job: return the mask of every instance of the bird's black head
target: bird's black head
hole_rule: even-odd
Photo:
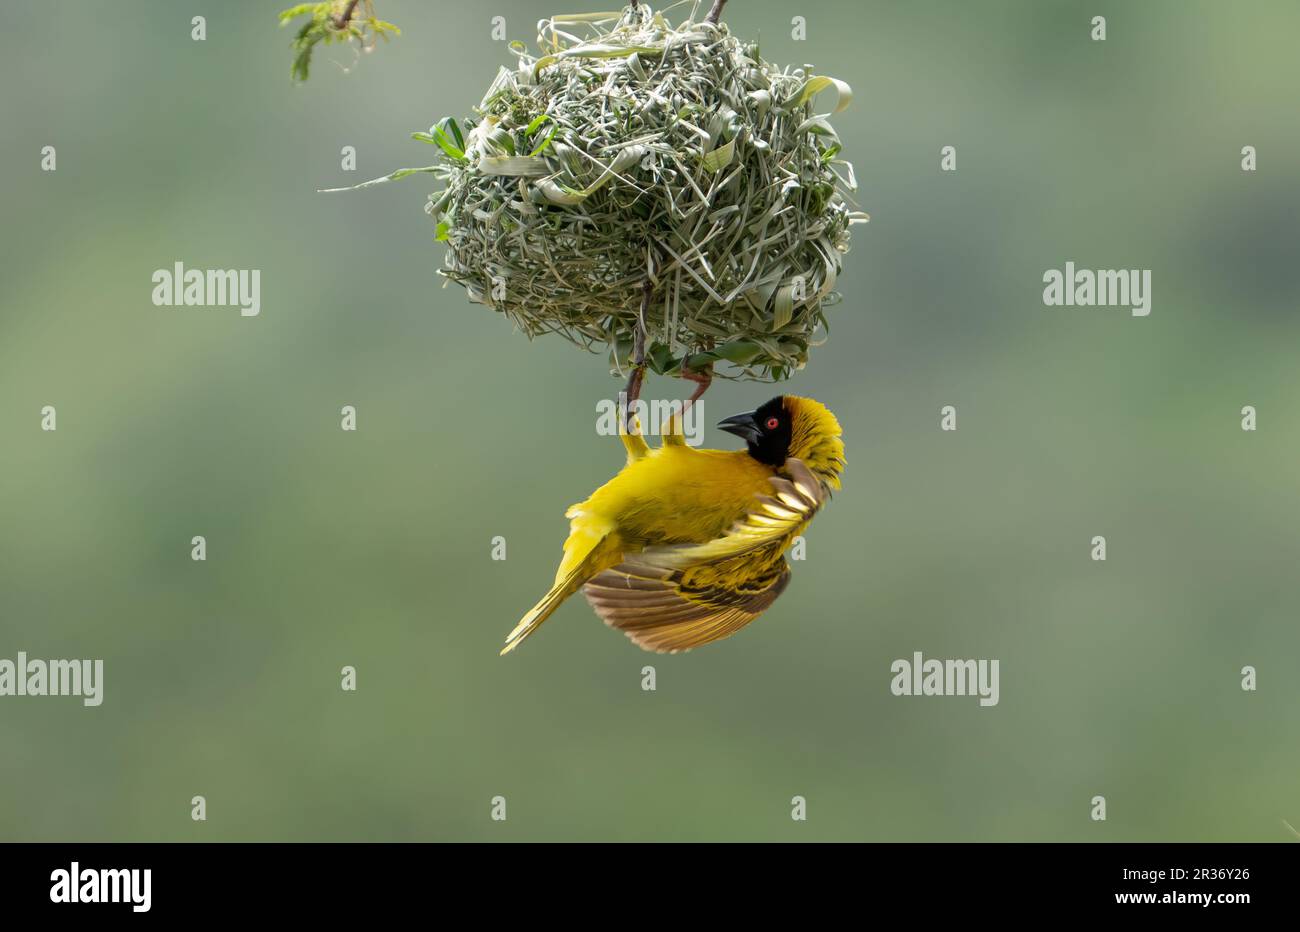
[[[750,455],[764,464],[779,468],[784,464],[789,453],[792,431],[792,418],[786,407],[784,396],[777,396],[754,411],[729,417],[718,423],[719,428],[740,437],[746,441]]]

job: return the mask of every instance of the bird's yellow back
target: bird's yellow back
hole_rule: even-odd
[[[665,445],[630,463],[583,502],[573,505],[566,513],[574,525],[610,523],[618,528],[624,549],[632,552],[650,544],[699,543],[719,537],[752,507],[755,496],[770,490],[769,481],[776,471],[754,460],[744,451],[699,450],[683,445]]]

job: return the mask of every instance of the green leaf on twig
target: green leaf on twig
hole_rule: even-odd
[[[308,17],[297,33],[292,45],[295,54],[291,67],[291,78],[299,84],[308,80],[313,56],[317,46],[351,42],[358,55],[373,48],[378,39],[388,40],[392,36],[400,35],[400,29],[391,23],[379,19],[374,15],[373,0],[326,0],[326,2],[301,3],[279,12],[279,23],[283,26],[303,16]]]

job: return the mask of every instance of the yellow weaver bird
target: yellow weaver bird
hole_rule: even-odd
[[[725,419],[717,426],[746,440],[747,449],[738,451],[695,449],[685,444],[674,417],[659,448],[650,448],[639,434],[622,433],[629,458],[620,472],[583,502],[569,507],[570,532],[553,586],[508,635],[502,654],[510,653],[580,587],[600,617],[645,650],[676,653],[732,635],[767,609],[786,587],[791,572],[783,554],[839,484],[845,461],[840,425],[831,412],[816,400],[788,395],[775,398],[754,411]]]

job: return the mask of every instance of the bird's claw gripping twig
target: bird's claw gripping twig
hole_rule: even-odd
[[[680,377],[696,383],[696,388],[688,400],[683,404],[681,414],[685,416],[692,406],[705,392],[711,384],[713,377],[712,364],[700,371],[683,369]]]

